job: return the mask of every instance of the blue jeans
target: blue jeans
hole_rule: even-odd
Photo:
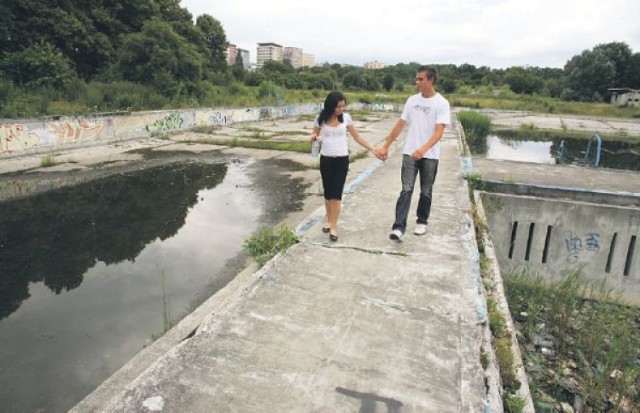
[[[395,220],[392,229],[398,229],[404,233],[407,226],[407,219],[410,208],[412,196],[417,175],[420,174],[420,194],[417,212],[417,223],[422,224],[427,224],[430,213],[432,198],[432,189],[436,177],[439,161],[435,159],[428,159],[424,158],[417,161],[407,154],[403,155],[401,174],[402,189],[398,198],[396,205]]]

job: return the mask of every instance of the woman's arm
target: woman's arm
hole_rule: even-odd
[[[371,151],[375,152],[376,148],[363,138],[361,137],[353,125],[354,124],[350,124],[347,128],[347,129],[356,142],[370,151]]]
[[[316,140],[320,140],[320,127],[316,126],[314,126],[310,139],[311,141]]]

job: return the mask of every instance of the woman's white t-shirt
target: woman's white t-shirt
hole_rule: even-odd
[[[320,128],[320,135],[322,144],[320,153],[324,156],[336,157],[339,156],[349,156],[348,145],[349,140],[347,127],[353,123],[352,119],[349,114],[343,112],[343,122],[335,126],[330,126],[324,123],[320,126],[316,117],[315,126]]]

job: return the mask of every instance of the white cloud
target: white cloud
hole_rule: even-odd
[[[397,0],[384,3],[361,0],[326,0],[322,2],[306,2],[298,0],[239,0],[231,2],[213,2],[209,0],[183,0],[181,4],[195,16],[207,13],[221,22],[230,42],[250,51],[253,62],[257,42],[272,42],[287,46],[301,47],[305,52],[315,55],[317,62],[344,63],[361,65],[366,61],[375,60],[391,64],[415,62],[460,64],[464,63],[501,68],[517,65],[549,67],[561,67],[574,56],[601,43],[616,41],[627,43],[634,52],[640,52],[640,25],[636,22],[640,14],[640,3],[635,0],[611,0],[607,2],[592,0],[539,0],[535,2],[512,0],[456,0],[435,2],[427,0]]]

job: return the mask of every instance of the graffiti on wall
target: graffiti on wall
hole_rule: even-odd
[[[596,233],[588,233],[583,237],[577,236],[570,231],[566,233],[565,243],[568,253],[567,261],[574,263],[578,261],[583,251],[592,252],[598,252],[600,249],[600,234]]]
[[[227,123],[227,117],[220,112],[215,112],[211,115],[210,120],[210,122],[214,125],[223,125]]]
[[[184,122],[184,117],[181,113],[175,112],[168,115],[161,119],[157,120],[146,127],[147,131],[152,132],[158,132],[176,130],[181,128]]]
[[[38,146],[40,141],[39,136],[25,125],[21,124],[0,124],[0,153],[10,153],[17,150],[18,151],[27,149],[33,147]]]
[[[75,142],[94,139],[98,136],[104,125],[103,123],[91,122],[87,121],[85,118],[79,117],[74,120],[66,120],[50,122],[47,123],[47,130],[55,136],[55,144],[60,145]]]
[[[151,114],[156,121],[149,123],[150,113],[140,113],[124,117],[99,117],[86,119],[82,117],[75,118],[71,117],[55,120],[47,119],[26,123],[0,124],[0,154],[24,151],[31,148],[60,145],[93,139],[124,139],[144,136],[145,130],[150,133],[176,130],[195,125],[227,125],[235,123],[271,120],[277,118],[319,113],[323,103],[321,102],[275,107],[259,107],[228,109],[209,109],[193,111],[193,120],[186,121],[184,113],[169,111]],[[391,106],[395,110],[398,105],[381,105],[375,108],[388,110]],[[354,109],[368,107],[361,103],[354,103]]]
[[[259,109],[259,120],[266,120],[271,118],[271,113],[269,109],[269,108],[264,107]]]

